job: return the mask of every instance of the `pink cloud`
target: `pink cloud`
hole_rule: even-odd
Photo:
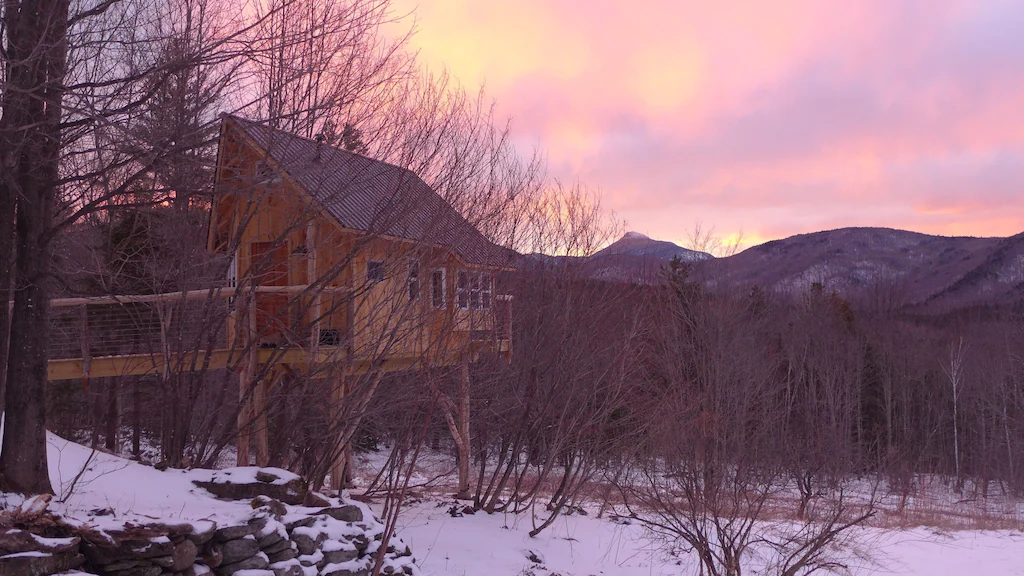
[[[719,3],[655,1],[618,2],[422,0],[417,45],[429,61],[444,63],[468,85],[484,81],[504,112],[513,116],[517,139],[546,148],[554,173],[563,178],[578,177],[604,191],[606,203],[638,229],[664,238],[681,238],[697,218],[729,236],[742,229],[758,240],[844,225],[885,225],[929,232],[984,235],[1011,234],[1024,230],[1024,74],[1024,5],[1008,1],[912,0],[908,2],[788,0]]]

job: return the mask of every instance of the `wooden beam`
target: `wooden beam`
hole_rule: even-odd
[[[50,300],[50,307],[65,307],[87,305],[170,302],[174,301],[228,298],[251,291],[260,294],[278,294],[293,295],[308,292],[315,294],[328,293],[326,294],[345,293],[350,291],[350,287],[297,285],[281,286],[260,286],[239,289],[234,287],[215,288],[154,294],[132,295],[115,295],[88,297],[58,298]],[[9,306],[14,303],[9,300]]]
[[[446,366],[458,364],[459,359],[456,355],[427,358],[420,354],[410,354],[394,355],[374,363],[368,359],[352,359],[339,347],[320,346],[314,356],[311,351],[299,348],[259,348],[256,355],[258,364],[272,363],[292,365],[298,367],[313,365],[326,366],[333,364],[345,364],[345,373],[353,376],[373,371],[392,372],[414,369],[422,365],[425,361],[434,366]],[[91,378],[120,376],[160,374],[165,366],[164,356],[156,354],[128,354],[130,355],[100,356],[91,358],[88,373]],[[212,351],[209,356],[200,352],[191,352],[171,356],[171,368],[178,367],[206,366],[211,369],[220,369],[238,365],[241,350],[222,349]],[[53,381],[82,379],[86,367],[84,358],[50,359],[48,367],[48,380]],[[498,341],[497,351],[504,351],[508,345],[508,341]],[[473,348],[478,352],[491,343],[474,343]],[[326,377],[329,369],[313,376]]]

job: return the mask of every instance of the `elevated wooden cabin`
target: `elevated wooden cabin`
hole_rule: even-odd
[[[237,117],[225,116],[222,123],[208,249],[232,258],[226,284],[237,294],[226,337],[249,358],[240,365],[239,463],[248,464],[249,432],[255,435],[254,448],[258,465],[266,459],[265,397],[270,376],[260,364],[273,363],[314,376],[345,379],[354,375],[469,363],[482,352],[511,354],[510,297],[495,292],[496,275],[511,269],[515,253],[491,242],[416,174],[407,169]],[[336,488],[344,474],[344,459],[334,462],[331,482]],[[330,402],[342,403],[348,384],[334,385]]]
[[[209,250],[232,255],[228,284],[241,292],[256,288],[253,318],[236,317],[229,327],[229,339],[256,338],[259,347],[315,349],[319,359],[358,364],[394,360],[396,368],[424,361],[434,365],[452,363],[484,349],[506,354],[510,351],[509,299],[495,293],[495,275],[511,268],[514,252],[494,244],[411,170],[233,116],[224,116],[221,130],[214,204],[211,215]]]

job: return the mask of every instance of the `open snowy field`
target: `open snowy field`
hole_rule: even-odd
[[[649,539],[642,527],[606,517],[599,519],[593,514],[563,516],[535,539],[527,535],[533,527],[530,515],[487,514],[481,513],[453,517],[449,512],[453,502],[442,497],[425,494],[405,507],[398,525],[399,536],[411,546],[416,560],[426,573],[435,576],[595,576],[599,575],[652,576],[696,574],[696,564],[685,548]],[[148,466],[89,449],[50,434],[49,457],[52,482],[57,495],[50,509],[94,525],[115,524],[164,518],[225,521],[245,512],[237,503],[215,501],[196,489],[190,480],[209,472],[170,470],[162,472]],[[845,555],[854,574],[952,575],[1024,575],[1024,533],[1013,531],[947,530],[920,527],[906,530],[871,528],[860,529],[857,536],[858,548]]]
[[[593,575],[658,576],[697,574],[695,563],[690,555],[679,549],[673,551],[665,543],[649,541],[640,527],[587,516],[564,516],[535,539],[527,536],[532,526],[528,517],[478,514],[454,518],[447,513],[449,507],[428,501],[409,506],[399,526],[400,535],[412,546],[421,567],[434,576],[498,575],[503,576],[589,576]],[[1008,531],[964,531],[942,532],[933,529],[889,530],[866,528],[858,532],[859,548],[848,556],[853,574],[870,575],[890,574],[932,576],[987,575],[1024,575],[1024,533]],[[531,554],[544,562],[539,564],[528,559]]]

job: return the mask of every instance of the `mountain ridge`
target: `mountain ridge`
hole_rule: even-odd
[[[1004,304],[1024,299],[1024,233],[1002,237],[942,236],[884,227],[847,227],[795,235],[753,246],[733,255],[717,258],[634,232],[627,232],[623,237],[585,260],[588,276],[602,279],[653,282],[661,269],[676,255],[691,263],[695,275],[710,283],[738,287],[759,287],[781,294],[799,294],[817,283],[851,298],[867,301],[886,299],[889,307],[935,309],[982,304]]]

